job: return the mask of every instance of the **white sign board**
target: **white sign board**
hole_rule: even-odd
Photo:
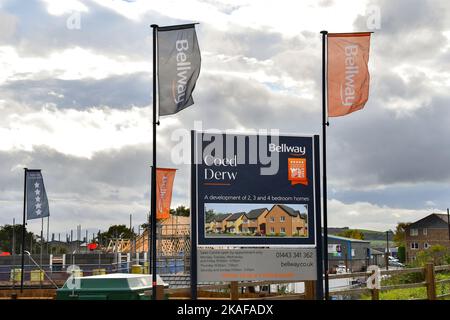
[[[302,248],[240,249],[212,249],[198,248],[198,281],[204,282],[217,281],[249,281],[253,280],[257,281],[268,280],[317,280],[316,263],[316,252],[315,248]]]

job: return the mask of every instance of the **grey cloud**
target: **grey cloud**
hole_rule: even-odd
[[[19,26],[13,38],[9,40],[9,44],[13,44],[19,51],[21,55],[46,56],[54,50],[70,48],[76,46],[93,49],[106,55],[125,54],[131,58],[136,57],[151,56],[151,31],[150,24],[163,19],[158,13],[149,13],[140,21],[133,21],[126,18],[113,11],[89,1],[85,3],[89,8],[89,12],[80,12],[81,29],[67,29],[66,22],[71,13],[59,16],[48,15],[44,2],[32,0],[25,4],[21,2],[10,2],[5,5],[3,10],[17,17]]]
[[[99,224],[103,226],[115,220],[115,216],[127,215],[132,212],[145,216],[148,209],[149,198],[151,146],[143,145],[125,147],[120,150],[99,152],[91,159],[81,158],[65,155],[51,149],[43,147],[37,147],[31,152],[22,151],[8,152],[0,152],[0,167],[5,169],[0,171],[0,202],[2,206],[2,214],[0,218],[0,224],[9,222],[9,216],[19,216],[17,211],[21,206],[23,183],[23,166],[42,169],[50,204],[51,211],[55,217],[61,224],[80,223],[95,225],[92,221],[104,220]],[[174,191],[174,204],[180,196],[180,190],[186,190],[186,185]],[[159,161],[170,165],[170,161],[160,154]]]
[[[113,76],[99,80],[92,79],[74,80],[64,80],[49,78],[38,80],[23,80],[11,81],[6,83],[0,87],[4,96],[14,101],[36,108],[40,108],[44,105],[50,103],[59,108],[85,109],[94,106],[107,106],[111,108],[125,109],[134,106],[143,107],[149,105],[152,100],[152,93],[151,89],[152,83],[151,70],[145,71],[129,75]]]
[[[329,154],[330,176],[335,175],[336,179],[347,179],[354,187],[368,185],[386,185],[404,183],[414,183],[435,182],[448,183],[450,179],[450,172],[447,167],[450,160],[450,152],[448,148],[450,141],[450,113],[448,106],[449,97],[434,97],[430,106],[420,108],[408,117],[397,117],[394,111],[389,111],[372,103],[363,110],[354,115],[342,120],[332,120],[333,127],[329,132],[333,135],[330,139],[332,146]]]
[[[415,209],[420,208],[428,209],[430,207],[427,202],[432,201],[435,205],[436,208],[446,208],[448,205],[448,196],[450,189],[446,184],[434,183],[426,183],[424,182],[419,184],[405,184],[393,185],[380,189],[366,189],[368,190],[356,189],[347,190],[344,188],[338,188],[330,190],[329,196],[334,199],[338,199],[343,202],[350,203],[361,201],[372,203],[382,203],[391,208]]]
[[[196,103],[190,110],[186,110],[183,115],[189,124],[201,119],[207,127],[222,129],[243,127],[247,128],[278,128],[287,130],[294,129],[298,130],[298,123],[302,122],[310,130],[316,125],[313,120],[315,116],[319,117],[319,108],[319,104],[313,101],[294,97],[272,91],[267,87],[258,82],[231,77],[223,77],[219,75],[204,75],[200,81],[194,96]],[[298,120],[294,115],[298,114]]]
[[[198,28],[198,33],[200,45],[200,49],[219,54],[223,54],[231,56],[240,55],[261,60],[270,59],[280,53],[289,50],[303,50],[311,46],[310,40],[318,35],[305,31],[299,31],[299,36],[289,37],[284,37],[282,33],[266,30],[254,29],[247,27],[238,26],[232,27],[225,32],[221,30],[216,29],[214,25],[206,24],[201,24]],[[203,47],[201,43],[207,43],[208,47]]]
[[[406,0],[391,1],[387,0],[375,0],[368,4],[380,8],[381,18],[381,29],[375,31],[372,42],[373,44],[371,50],[378,57],[384,57],[383,63],[393,65],[401,63],[407,60],[417,63],[425,63],[442,55],[441,49],[447,42],[445,37],[441,32],[449,28],[450,6],[448,1],[440,0],[436,1]],[[367,30],[366,22],[368,17],[364,15],[359,15],[354,22],[355,30],[362,31]]]

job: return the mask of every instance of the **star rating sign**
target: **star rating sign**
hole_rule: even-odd
[[[35,204],[35,212],[37,216],[40,216],[42,213],[41,206],[42,208],[40,193],[41,193],[40,188],[39,190],[40,185],[37,181],[34,185],[35,189],[34,191],[36,196],[35,199],[36,203]]]

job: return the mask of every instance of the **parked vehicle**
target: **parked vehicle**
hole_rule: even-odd
[[[405,267],[405,265],[399,262],[398,263],[398,259],[397,261],[389,261],[389,266],[403,268]]]
[[[341,273],[346,273],[350,271],[346,268],[346,266],[344,265],[338,265],[336,268],[336,273],[340,274]]]
[[[388,256],[389,262],[395,262],[399,263],[400,262],[397,258],[390,256]]]

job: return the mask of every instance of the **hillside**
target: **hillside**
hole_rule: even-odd
[[[364,236],[364,240],[372,241],[371,242],[373,246],[375,242],[376,243],[379,244],[386,241],[386,232],[377,231],[364,229],[356,229],[365,235]],[[332,235],[338,235],[352,229],[345,227],[340,228],[336,227],[331,227],[329,228],[328,229],[328,233]],[[389,230],[389,241],[392,242],[393,240],[393,232]]]

